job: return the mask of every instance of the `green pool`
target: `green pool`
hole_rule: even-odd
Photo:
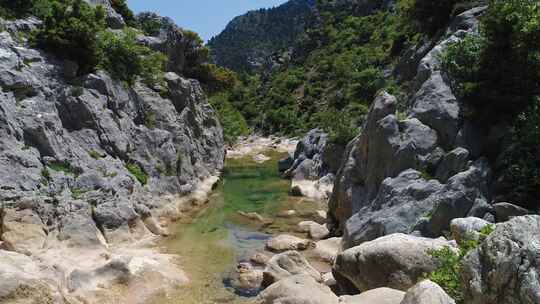
[[[182,286],[173,294],[160,296],[153,303],[203,304],[208,303],[247,303],[250,299],[238,295],[224,284],[224,278],[239,262],[247,259],[255,252],[264,249],[265,242],[273,234],[286,232],[294,234],[297,223],[303,219],[308,217],[316,210],[321,208],[320,204],[306,199],[288,196],[290,181],[282,179],[278,174],[277,161],[285,154],[269,151],[264,154],[272,158],[261,165],[253,161],[251,156],[240,159],[227,160],[222,179],[212,195],[208,206],[193,216],[180,221],[172,228],[173,236],[164,240],[162,245],[166,251],[180,256],[179,262],[191,281],[188,285]],[[246,218],[237,212],[256,212],[264,218],[263,222]],[[276,216],[285,210],[296,210],[297,216],[287,218]]]

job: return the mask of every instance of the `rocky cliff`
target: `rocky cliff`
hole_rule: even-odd
[[[486,158],[482,158],[482,139],[477,136],[481,132],[463,118],[463,106],[452,90],[450,81],[441,66],[440,57],[448,45],[474,33],[478,28],[478,17],[486,8],[479,7],[459,15],[449,27],[445,35],[431,47],[420,48],[409,65],[416,66],[416,76],[412,79],[413,89],[406,104],[405,115],[398,114],[397,99],[387,93],[381,93],[374,101],[364,124],[362,133],[348,145],[346,155],[336,179],[335,190],[330,200],[330,208],[336,231],[344,233],[346,248],[392,233],[417,233],[425,236],[436,237],[448,231],[451,219],[469,216],[494,218],[489,204],[492,171]]]
[[[130,87],[101,71],[78,77],[74,62],[60,60],[53,55],[31,47],[26,37],[41,21],[31,18],[23,20],[1,21],[0,49],[0,172],[0,267],[0,301],[19,298],[36,299],[45,298],[50,303],[72,302],[71,297],[86,298],[88,292],[97,292],[109,283],[124,279],[129,282],[147,272],[159,273],[157,282],[177,283],[186,280],[179,269],[176,273],[170,258],[147,249],[130,248],[132,244],[156,234],[167,234],[157,221],[160,215],[177,216],[193,202],[201,187],[207,191],[223,167],[224,151],[222,129],[198,82],[181,76],[175,62],[182,54],[182,40],[176,27],[161,28],[160,36],[138,38],[157,48],[166,44],[171,63],[165,78],[165,90],[138,83]],[[111,18],[121,23],[122,18],[107,6]],[[141,292],[153,288],[143,288],[133,293],[142,296]],[[114,301],[104,296],[102,290],[103,302]]]

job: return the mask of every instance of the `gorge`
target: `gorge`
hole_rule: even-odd
[[[279,7],[250,12],[234,19],[225,30],[206,45],[198,35],[155,13],[133,14],[124,0],[0,0],[0,173],[0,303],[92,303],[415,304],[540,304],[540,124],[540,25],[540,3],[536,0],[444,0],[291,0]]]

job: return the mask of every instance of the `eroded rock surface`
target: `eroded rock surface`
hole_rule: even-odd
[[[438,265],[438,260],[429,254],[429,250],[438,250],[448,246],[453,247],[454,245],[444,239],[431,239],[402,234],[391,234],[363,244],[344,251],[338,255],[334,265],[334,271],[352,283],[358,290],[363,291],[383,287],[388,287],[404,291],[411,287],[424,275],[436,269]]]
[[[0,22],[4,30],[0,34],[0,172],[0,240],[2,248],[25,254],[39,261],[40,270],[55,265],[59,272],[45,278],[37,271],[33,279],[60,290],[69,285],[74,292],[96,285],[108,285],[110,274],[119,272],[104,261],[102,255],[119,255],[117,244],[124,244],[134,252],[121,253],[129,258],[131,267],[135,261],[142,262],[141,255],[150,259],[136,267],[161,263],[164,268],[177,269],[169,259],[163,258],[156,252],[147,252],[133,244],[149,240],[155,235],[167,234],[160,220],[161,215],[177,216],[195,201],[204,200],[204,193],[210,190],[223,166],[224,152],[222,128],[197,81],[182,77],[180,71],[171,69],[165,76],[166,95],[139,82],[130,88],[101,71],[79,77],[73,64],[31,47],[25,38],[41,22],[33,18]],[[108,1],[89,1],[93,5],[104,5],[108,15],[109,26],[119,28],[124,24],[121,16],[116,13]],[[163,271],[154,267],[148,273],[160,273],[156,282],[174,282]],[[57,258],[78,254],[82,247],[85,253],[79,260]],[[177,44],[170,44],[178,53],[182,52]],[[164,28],[163,35],[173,33]],[[82,271],[75,276],[74,267]]]
[[[528,216],[516,217],[505,223],[498,224],[496,228],[478,248],[466,256],[463,262],[462,283],[466,287],[465,302],[473,304],[492,304],[496,303],[521,304],[530,304],[540,302],[540,279],[538,275],[540,271],[540,233],[540,216]]]

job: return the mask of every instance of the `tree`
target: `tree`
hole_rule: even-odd
[[[45,18],[43,26],[38,32],[36,37],[38,45],[48,51],[50,51],[61,57],[75,61],[79,64],[79,73],[84,74],[93,71],[99,62],[99,56],[98,39],[96,34],[101,32],[105,27],[105,10],[101,7],[93,8],[82,0],[64,0],[51,2],[51,9]]]

